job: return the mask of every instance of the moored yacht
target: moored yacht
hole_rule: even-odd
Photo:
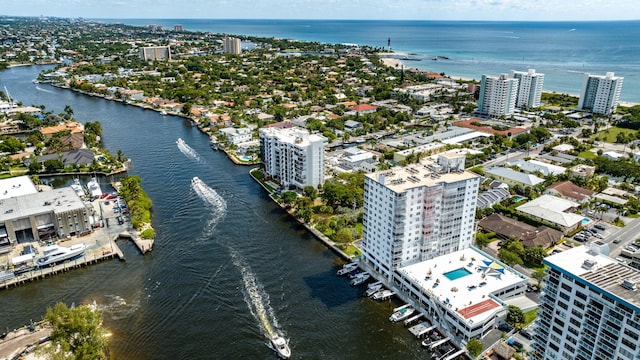
[[[70,259],[76,256],[83,254],[86,248],[86,244],[75,244],[68,248],[63,246],[53,245],[47,247],[43,249],[43,257],[39,258],[35,263],[39,266],[47,266]]]
[[[357,267],[358,267],[356,263],[350,263],[343,265],[343,267],[338,270],[337,270],[336,274],[340,276],[340,275],[344,275],[349,273],[357,269]]]
[[[96,199],[101,197],[103,194],[99,184],[96,177],[92,177],[90,181],[87,184],[87,188],[91,197]]]
[[[415,309],[411,307],[405,307],[398,310],[391,315],[389,319],[392,322],[398,322],[403,320],[407,318],[415,312]]]
[[[271,343],[274,349],[278,354],[281,358],[286,359],[290,358],[291,354],[291,351],[288,344],[288,340],[287,340],[283,337],[279,335],[275,335],[275,336],[271,338]]]

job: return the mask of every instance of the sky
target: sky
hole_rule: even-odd
[[[217,19],[371,19],[406,20],[521,20],[544,21],[579,20],[640,20],[640,6],[636,0],[369,0],[0,0],[0,15],[19,16],[49,16],[71,18],[81,17],[93,19],[152,18],[188,19],[192,18]]]

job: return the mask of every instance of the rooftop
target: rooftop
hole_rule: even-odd
[[[438,301],[456,312],[461,319],[470,323],[487,320],[503,305],[488,295],[526,281],[526,277],[509,269],[493,259],[472,248],[469,248],[402,268],[397,271],[405,274],[412,282],[417,287],[436,297]]]
[[[604,291],[615,296],[624,301],[636,307],[635,311],[640,311],[640,291],[631,289],[628,285],[623,286],[623,282],[640,284],[640,271],[620,263],[606,255],[585,246],[579,246],[546,258],[544,261],[556,267],[583,279],[587,282]]]
[[[73,210],[86,207],[83,202],[74,191],[71,187],[65,187],[49,191],[39,192],[16,197],[0,200],[0,207],[2,210],[0,213],[0,223],[10,219],[23,218],[36,214],[46,213],[52,211],[56,213],[60,212]]]
[[[479,176],[466,170],[445,173],[436,171],[439,166],[432,159],[423,159],[420,163],[410,165],[403,167],[396,167],[391,170],[380,171],[368,174],[366,176],[377,182],[381,183],[390,189],[397,192],[402,192],[416,187],[425,186],[431,187],[443,183],[451,183],[471,179]]]
[[[579,207],[578,203],[551,195],[544,195],[516,208],[517,210],[560,225],[565,227],[569,227],[581,222],[584,218],[584,216],[578,214],[564,212],[570,209]]]
[[[4,179],[0,181],[0,199],[6,199],[14,197],[17,197],[29,194],[37,193],[38,191],[33,183],[27,175]]]

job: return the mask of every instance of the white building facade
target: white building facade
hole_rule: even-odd
[[[524,107],[533,108],[540,107],[544,80],[544,74],[536,73],[534,69],[530,69],[526,72],[512,70],[509,77],[518,79],[518,90],[516,102],[516,107]]]
[[[418,164],[390,171],[376,172],[365,176],[363,259],[373,269],[389,280],[393,278],[393,272],[399,268],[467,248],[472,243],[479,182],[479,177],[471,172],[464,171],[464,156],[458,155],[443,154],[438,156],[438,164],[425,160]]]
[[[260,128],[260,144],[262,160],[266,174],[277,179],[284,188],[295,187],[302,189],[306,186],[317,187],[324,182],[324,145],[327,139],[317,134],[311,134],[305,129],[295,127],[291,128]]]
[[[229,37],[225,37],[223,41],[223,50],[225,54],[234,54],[238,55],[241,54],[242,50],[241,45],[241,41],[239,38]]]
[[[583,246],[568,250],[545,259],[547,277],[544,281],[544,292],[542,296],[531,358],[539,360],[546,359],[640,359],[640,296],[636,285],[640,280],[640,271],[622,264],[608,256],[608,245],[598,241],[588,248]]]
[[[511,115],[515,110],[518,93],[518,79],[510,78],[505,73],[498,77],[494,76],[482,75],[480,94],[477,105],[479,113],[493,117],[498,117],[502,115]]]
[[[613,72],[607,72],[605,76],[585,73],[581,93],[579,100],[578,109],[583,110],[587,110],[595,113],[607,115],[612,114],[617,108],[624,78],[623,77],[615,76]]]

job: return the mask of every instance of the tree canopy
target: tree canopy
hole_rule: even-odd
[[[101,327],[102,319],[102,313],[98,310],[90,306],[81,306],[70,308],[65,303],[58,303],[52,308],[48,308],[44,319],[49,322],[52,327],[51,340],[53,346],[48,347],[45,351],[49,358],[58,359],[92,360],[108,358],[108,350],[105,330]]]

